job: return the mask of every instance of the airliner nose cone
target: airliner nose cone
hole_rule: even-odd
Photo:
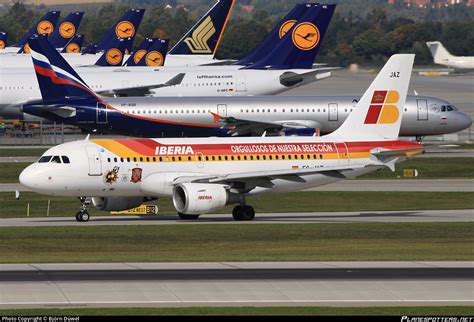
[[[471,127],[472,123],[473,123],[471,117],[469,115],[465,114],[464,114],[462,118],[462,121],[461,122],[463,126],[463,130],[464,129]]]
[[[35,187],[35,177],[32,172],[29,166],[20,173],[19,179],[20,183],[25,187],[31,190],[33,190]]]

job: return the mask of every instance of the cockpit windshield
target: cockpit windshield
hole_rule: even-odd
[[[42,156],[38,161],[38,163],[60,163],[69,164],[70,162],[69,158],[66,156]]]
[[[457,108],[455,106],[451,105],[442,105],[441,108],[441,112],[446,112],[457,111]]]

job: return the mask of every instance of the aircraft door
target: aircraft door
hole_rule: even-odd
[[[417,116],[419,121],[423,121],[428,120],[428,104],[426,99],[421,99],[417,100]]]
[[[336,103],[329,103],[328,106],[328,120],[331,121],[338,121],[338,104]]]
[[[104,104],[100,102],[98,102],[97,105],[97,123],[100,124],[104,124],[108,123],[108,114],[107,106]]]
[[[86,148],[86,152],[88,157],[89,167],[89,176],[101,176],[102,174],[102,170],[101,157],[100,152],[98,148],[94,146],[87,146]]]
[[[337,142],[336,147],[338,153],[339,161],[339,166],[342,166],[349,165],[350,157],[348,149],[346,144],[344,143],[338,143]]]
[[[246,92],[247,90],[245,75],[240,73],[236,73],[235,76],[235,87],[237,92]]]
[[[227,105],[225,104],[218,104],[217,107],[217,113],[218,115],[223,117],[227,117]]]
[[[201,152],[197,152],[199,153],[196,153],[197,161],[197,167],[199,168],[203,168],[204,166],[204,162],[203,164],[204,157],[202,153]]]

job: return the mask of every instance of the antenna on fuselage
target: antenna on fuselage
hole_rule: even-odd
[[[90,137],[90,133],[86,136],[85,141],[89,141]]]

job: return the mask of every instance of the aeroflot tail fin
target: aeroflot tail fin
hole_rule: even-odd
[[[219,0],[191,29],[171,50],[168,54],[173,55],[210,55],[215,56],[216,52],[230,16],[235,2],[235,0]]]
[[[84,12],[72,12],[65,18],[53,32],[48,39],[55,48],[64,48],[76,34],[82,19]]]
[[[124,64],[124,66],[136,66],[136,65],[140,60],[147,52],[149,47],[156,41],[156,39],[150,38],[145,38],[134,51],[127,60]]]
[[[136,66],[152,66],[156,67],[164,65],[169,45],[169,39],[164,40],[158,39],[151,45],[147,52],[140,60]]]
[[[411,54],[399,54],[391,57],[358,103],[354,110],[337,130],[325,137],[350,141],[369,141],[396,140],[399,136],[400,127],[415,56]]]
[[[290,28],[303,16],[306,11],[314,5],[309,3],[307,4],[297,4],[273,29],[265,38],[252,52],[242,59],[235,64],[238,65],[249,65],[256,62],[265,57],[277,46],[279,42]]]
[[[41,35],[50,35],[54,30],[58,20],[61,11],[50,11],[43,16],[29,31],[19,42],[14,45],[14,47],[20,47],[18,53],[29,53],[29,47],[27,46],[27,42],[29,38],[36,34]]]
[[[336,5],[331,4],[325,5],[313,4],[285,35],[278,44],[266,57],[247,67],[249,69],[311,69],[335,9]]]
[[[429,48],[436,64],[441,64],[445,63],[449,61],[449,59],[453,57],[446,49],[442,44],[442,43],[438,41],[433,41],[435,42],[427,42],[427,45]]]
[[[101,66],[121,66],[123,61],[123,57],[125,56],[127,48],[129,48],[132,41],[131,38],[117,38],[115,42],[111,44],[111,48],[104,52],[97,61],[94,65]]]
[[[84,39],[84,35],[80,34],[76,34],[67,44],[62,50],[61,53],[81,53],[81,50]]]
[[[8,39],[8,34],[5,32],[0,32],[0,49],[4,49],[6,47]]]
[[[111,48],[113,44],[117,38],[131,38],[131,43],[127,49],[128,53],[132,52],[132,47],[134,38],[137,33],[140,24],[144,15],[145,9],[131,9],[121,17],[108,32],[97,45],[97,51],[106,51]]]
[[[28,42],[31,49],[31,53],[33,64],[38,81],[42,97],[44,101],[59,101],[74,97],[78,97],[91,99],[97,99],[97,97],[89,87],[75,71],[49,42],[45,37],[31,38]]]

